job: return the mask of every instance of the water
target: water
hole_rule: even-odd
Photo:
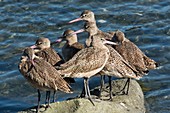
[[[16,112],[37,104],[37,90],[31,87],[18,71],[18,65],[20,57],[24,48],[33,44],[38,37],[47,37],[51,40],[55,40],[59,36],[61,36],[64,31],[69,28],[75,30],[81,29],[84,23],[80,22],[69,25],[65,23],[79,16],[84,9],[89,9],[95,12],[97,23],[99,28],[104,31],[113,31],[118,29],[125,32],[126,36],[137,45],[147,55],[156,61],[160,64],[160,68],[156,70],[153,70],[139,82],[143,89],[147,106],[147,113],[170,113],[170,75],[169,77],[170,69],[170,25],[170,0],[126,0],[126,2],[122,0],[82,0],[43,0],[39,1],[29,0],[21,1],[23,0],[1,0],[0,5],[0,76],[0,112]],[[77,84],[73,85],[76,94],[69,95],[59,92],[57,95],[59,102],[69,97],[79,94],[82,87],[77,87],[82,85],[82,79],[77,79]],[[84,41],[86,34],[80,34],[79,37],[85,37],[83,38],[79,38],[80,42]],[[98,78],[93,78],[92,81],[98,84]],[[61,50],[57,44],[54,48],[60,52]]]

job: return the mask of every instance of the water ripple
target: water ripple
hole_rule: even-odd
[[[135,43],[147,55],[155,60],[160,64],[161,68],[152,71],[140,81],[144,88],[149,90],[144,91],[145,96],[150,108],[150,112],[156,112],[160,113],[169,111],[170,105],[169,85],[170,61],[170,48],[169,44],[170,40],[170,26],[169,28],[170,20],[170,9],[168,0],[130,0],[126,1],[120,0],[110,0],[106,1],[100,0],[95,1],[87,0],[71,0],[67,1],[61,0],[43,0],[39,1],[31,0],[22,1],[18,0],[4,0],[0,2],[0,70],[0,103],[2,112],[7,112],[16,111],[31,106],[36,101],[36,90],[30,86],[18,71],[18,64],[24,48],[28,46],[33,45],[38,37],[47,37],[51,40],[55,40],[59,36],[61,36],[65,29],[70,29],[77,30],[83,27],[82,22],[75,23],[70,25],[66,24],[70,20],[79,17],[82,11],[86,9],[89,9],[95,12],[97,24],[102,31],[113,31],[118,29],[125,32],[125,36]],[[81,34],[77,36],[84,38],[78,38],[83,43],[87,34]],[[58,96],[62,95],[65,98],[59,98],[60,101],[64,99],[68,96],[60,92]],[[55,45],[55,49],[60,52],[62,50]],[[76,89],[80,89],[77,84]],[[93,80],[96,84],[97,79]],[[79,94],[79,91],[75,92]]]

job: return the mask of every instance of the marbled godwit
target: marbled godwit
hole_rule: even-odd
[[[113,42],[109,42],[103,39],[97,38],[94,35],[92,38],[92,42],[91,47],[85,48],[81,50],[74,55],[72,59],[71,59],[65,63],[60,65],[61,66],[59,71],[61,75],[63,75],[67,77],[80,78],[84,78],[84,83],[85,95],[86,99],[88,96],[88,98],[92,103],[94,105],[93,101],[92,101],[89,88],[88,81],[90,77],[95,75],[96,73],[100,72],[105,65],[109,57],[110,52],[109,52],[108,48],[103,44],[105,43],[109,43],[114,44]]]
[[[70,34],[74,33],[74,31],[69,29],[67,30],[63,33],[63,36],[59,39],[58,40],[62,41],[66,41],[65,45],[62,47],[62,54],[64,58],[65,62],[72,58],[78,51],[84,48],[84,45],[78,42],[77,35],[76,34],[72,35]]]
[[[130,65],[136,68],[136,69],[142,73],[144,73],[148,71],[146,70],[155,69],[158,67],[158,64],[153,60],[145,55],[135,44],[126,38],[125,37],[124,33],[118,30],[117,32],[116,30],[115,36],[114,34],[113,40],[118,40],[121,44],[117,46],[114,46],[114,47],[125,60],[129,62]]]
[[[19,65],[19,70],[23,76],[27,79],[30,84],[31,82],[31,85],[38,89],[38,103],[37,112],[38,112],[40,105],[40,96],[41,98],[40,90],[47,91],[54,91],[59,90],[67,93],[71,93],[70,87],[68,83],[62,78],[61,77],[57,71],[51,64],[47,62],[43,59],[39,57],[34,54],[34,50],[31,48],[26,48],[24,51],[22,58]],[[49,104],[48,105],[49,107]]]
[[[42,38],[37,39],[36,43],[34,43],[36,44],[30,47],[35,49],[34,50],[36,51],[35,55],[36,53],[36,56],[38,56],[42,58],[46,61],[48,62],[53,66],[57,66],[61,64],[62,63],[64,63],[64,61],[61,56],[62,55],[59,55],[52,47],[51,49],[51,44],[49,43],[51,43],[49,39],[47,38],[42,37]],[[63,78],[68,82],[72,82],[70,83],[74,82],[74,79],[70,78]],[[50,96],[50,92],[48,91],[47,90],[46,96],[46,103],[48,103],[50,102],[47,102],[47,99],[51,97],[48,96]],[[53,98],[53,102],[55,102],[55,93],[54,91]]]
[[[117,36],[117,38],[120,42],[120,40],[124,40],[125,43],[118,46],[115,46],[115,48],[122,56],[127,62],[129,62],[132,67],[136,68],[139,72],[144,73],[148,72],[148,70],[153,69],[154,69],[159,66],[158,65],[155,61],[146,56],[135,44],[126,38],[125,39],[124,33],[118,31],[116,34]],[[96,24],[95,16],[93,12],[89,10],[85,10],[85,12],[84,10],[79,18],[69,22],[70,23],[76,22],[82,20],[86,21],[87,22],[92,22]],[[111,35],[114,36],[115,32],[110,32]],[[113,41],[115,40],[113,37]]]
[[[81,13],[80,17],[71,21],[68,22],[71,23],[72,23],[83,20],[89,22],[95,22],[96,24],[95,16],[93,12],[89,10],[85,10]]]
[[[106,64],[100,73],[100,74],[104,75],[104,74],[109,76],[110,92],[110,99],[112,99],[112,93],[111,80],[111,76],[114,76],[120,78],[129,78],[127,82],[126,83],[128,86],[126,94],[128,94],[129,84],[130,77],[131,78],[137,79],[142,78],[138,75],[140,75],[137,70],[136,70],[129,65],[128,62],[126,62],[118,52],[112,47],[108,45],[107,46],[110,52],[110,56],[107,62],[106,63]],[[84,30],[82,29],[75,32],[75,33],[79,33],[85,31],[87,31],[89,33],[89,37],[86,42],[89,45],[91,45],[91,41],[94,36],[97,38],[110,38],[109,35],[108,35],[104,33],[98,29],[95,23],[91,22],[86,22],[84,26]],[[117,45],[116,43],[115,45]]]
[[[84,44],[79,43],[77,38],[77,34],[74,33],[74,31],[69,29],[64,32],[62,37],[57,40],[57,42],[66,41],[65,45],[62,47],[62,54],[64,58],[65,61],[67,61],[71,59],[77,52],[86,47],[84,47]],[[83,97],[84,93],[84,88],[80,96],[81,97]],[[73,32],[74,34],[72,34]]]
[[[58,53],[52,48],[51,49],[51,44],[49,43],[51,43],[49,39],[47,38],[42,37],[42,38],[37,39],[36,44],[30,47],[33,48],[37,51],[35,54],[40,57],[42,57],[45,61],[49,62],[52,66],[54,66],[58,65],[65,62],[63,60]]]
[[[123,58],[115,49],[108,45],[107,46],[110,52],[110,56],[105,66],[101,72],[99,73],[102,75],[108,75],[109,79],[110,93],[110,100],[112,100],[112,92],[111,77],[114,76],[112,77],[123,78],[127,78],[127,82],[125,84],[123,89],[122,90],[127,96],[128,94],[130,81],[131,77],[133,79],[139,80],[142,76],[139,72],[130,66],[128,62],[126,62]],[[101,96],[101,93],[103,89],[102,90],[102,85],[101,87],[101,91],[99,96]],[[125,93],[124,91],[126,87],[127,84],[127,89]]]
[[[124,44],[121,44],[117,46],[115,46],[115,48],[124,59],[134,68],[142,74],[144,74],[148,73],[148,70],[153,69],[154,69],[159,66],[158,65],[155,61],[146,56],[134,43],[127,39],[123,36],[125,34],[121,35],[121,33],[117,31],[118,32],[108,32],[108,33],[113,36],[112,41],[124,42]],[[79,19],[75,19],[75,21],[71,21],[68,23],[72,23],[78,21],[83,20],[87,22],[91,22],[95,24],[96,24],[95,17],[93,12],[89,10],[84,10],[86,11],[83,11]],[[113,38],[116,36],[118,38]],[[89,38],[88,41],[90,40]],[[85,16],[82,16],[83,15]]]

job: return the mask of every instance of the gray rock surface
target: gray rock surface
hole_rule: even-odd
[[[51,107],[45,110],[46,109],[42,108],[39,110],[44,112],[42,113],[145,113],[144,98],[144,96],[142,90],[140,86],[135,80],[131,80],[130,85],[129,94],[127,95],[122,94],[122,92],[120,92],[123,87],[125,83],[126,79],[119,79],[121,80],[116,80],[112,81],[113,90],[113,94],[114,92],[115,96],[113,96],[113,101],[108,100],[109,98],[109,89],[108,84],[105,84],[105,88],[102,94],[102,100],[95,98],[98,97],[93,95],[100,93],[99,92],[99,87],[94,88],[91,92],[92,96],[94,99],[95,106],[93,106],[91,102],[87,99],[80,98],[76,98],[60,102],[58,102],[50,104]],[[35,111],[35,106],[34,108],[30,108],[26,110],[18,112],[21,113],[31,113]]]

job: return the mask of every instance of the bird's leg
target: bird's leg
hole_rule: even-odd
[[[46,95],[45,104],[49,103],[48,102],[49,92],[51,91],[46,91]]]
[[[93,101],[92,101],[90,92],[89,85],[88,83],[90,82],[88,82],[89,78],[85,78],[84,77],[85,81],[86,85],[85,83],[87,90],[86,88],[87,95],[88,93],[88,98],[93,105],[94,107],[95,105]]]
[[[84,87],[82,92],[85,91],[85,96],[83,97],[87,98],[88,97],[87,90],[87,84],[86,86],[87,82],[86,78],[84,78]]]
[[[101,95],[103,91],[104,81],[104,76],[101,75],[101,81],[100,81],[101,83],[100,88],[99,97],[101,100]]]
[[[53,104],[55,101],[55,97],[56,91],[54,91],[53,94]]]
[[[124,94],[128,95],[129,85],[130,84],[130,78],[128,78],[122,90],[121,90]],[[127,91],[125,92],[126,85],[127,86]],[[128,85],[128,86],[127,85]]]
[[[45,106],[46,104],[45,109],[45,110],[50,107],[50,94],[51,92],[50,91],[46,91],[46,99]]]
[[[88,95],[86,94],[85,96],[85,80],[84,83],[83,89],[79,97],[82,98]]]
[[[40,100],[41,96],[39,88],[37,91],[38,93],[38,105],[36,111],[36,113],[40,112],[39,111],[40,105]]]
[[[113,77],[109,76],[108,75],[109,81],[109,95],[110,99],[108,99],[112,101],[113,96],[112,93],[112,86],[111,81],[112,83],[111,78]]]
[[[45,107],[48,108],[49,107],[50,101],[50,92],[49,90],[48,98],[47,103],[48,101],[48,105]]]
[[[126,90],[126,94],[127,96],[129,92],[130,80],[132,79],[128,78],[127,82],[128,80],[127,92]]]
[[[83,87],[83,89],[80,95],[81,99],[83,97],[85,97],[85,93],[84,95],[85,91],[85,87]]]

